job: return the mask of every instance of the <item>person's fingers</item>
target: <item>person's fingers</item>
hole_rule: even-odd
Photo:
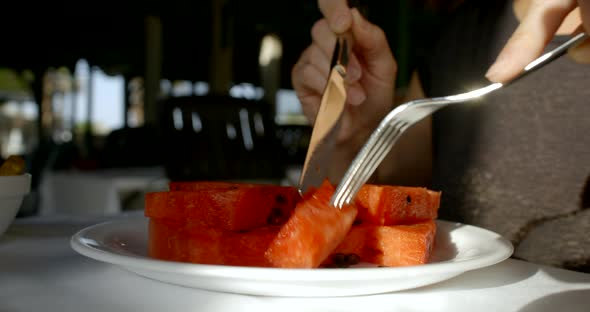
[[[319,110],[320,98],[315,96],[313,98],[309,97],[305,99],[300,99],[302,104],[301,106],[303,114],[307,119],[309,123],[309,124],[314,125]]]
[[[326,56],[324,59],[329,60],[325,65],[325,69],[328,71],[334,51],[337,36],[329,27],[326,19],[321,19],[313,25],[311,32],[313,42],[324,52]],[[361,76],[361,66],[356,56],[351,52],[349,59],[349,63],[347,67],[347,73],[346,80],[350,82],[357,81]],[[354,45],[353,41],[348,44]]]
[[[361,79],[362,75],[362,72],[361,65],[358,59],[354,53],[351,53],[349,58],[349,62],[347,66],[347,74],[346,78],[347,82],[352,83],[357,81]]]
[[[320,104],[321,97],[316,94],[309,94],[305,96],[298,95],[301,104],[301,108],[304,115],[310,123],[310,125],[314,123],[318,113]]]
[[[311,59],[310,56],[315,48],[311,47],[304,51],[304,53],[300,61],[293,67],[292,74],[292,83],[296,91],[301,95],[306,95],[310,93],[321,94],[328,78],[328,71],[320,70],[318,65],[313,64],[318,59]]]
[[[385,34],[382,29],[366,20],[355,7],[352,10],[353,22],[352,31],[354,38],[354,44],[353,48],[356,54],[362,58],[361,62],[366,66],[367,70],[378,81],[389,83],[395,79],[396,64],[387,41]]]
[[[327,59],[331,60],[333,53],[336,41],[337,35],[329,28],[327,19],[321,19],[314,24],[311,30],[311,34],[313,45],[317,46],[326,55]],[[329,70],[329,62],[325,70]]]
[[[361,104],[365,101],[367,97],[366,93],[358,81],[347,85],[347,103],[348,103],[352,105],[357,106]]]
[[[342,34],[346,32],[351,26],[352,22],[352,17],[348,5],[347,0],[318,0],[318,4],[321,12],[328,21],[329,26],[332,31],[337,34]]]
[[[292,84],[295,90],[297,96],[300,101],[303,113],[310,122],[314,123],[321,101],[321,97],[328,79],[329,71],[327,70],[329,62],[324,54],[319,47],[312,45],[306,49],[292,70]]]
[[[307,61],[310,65],[314,66],[317,70],[323,77],[327,77],[329,75],[331,59],[329,55],[324,51],[316,45],[313,45],[308,48],[307,55]]]
[[[291,76],[292,84],[301,103],[304,114],[310,121],[314,120],[319,106],[321,94],[322,93],[326,83],[328,75],[327,71],[321,71],[314,65],[310,61],[310,54],[315,47],[311,46],[303,52],[299,60],[293,68]]]
[[[576,6],[576,0],[538,0],[532,2],[527,13],[516,30],[506,44],[498,56],[494,63],[489,69],[485,76],[491,81],[496,82],[504,82],[512,78],[522,71],[525,66],[536,58],[541,55],[547,43],[551,40],[564,19]]]
[[[389,46],[388,46],[385,34],[382,29],[365,19],[356,8],[351,9],[354,22],[352,29],[355,43],[354,48],[362,51],[365,58],[379,60],[384,55],[389,53]]]

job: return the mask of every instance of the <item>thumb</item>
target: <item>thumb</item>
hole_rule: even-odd
[[[352,18],[350,14],[350,10],[346,0],[319,0],[318,3],[321,12],[327,20],[329,26],[331,30],[337,34],[343,34],[349,29],[352,22]]]
[[[354,45],[355,53],[361,57],[369,70],[375,70],[374,74],[388,68],[388,76],[392,68],[395,70],[396,65],[385,34],[382,29],[366,20],[356,8],[351,9],[353,19],[352,32],[354,38]],[[388,77],[380,77],[384,78]]]

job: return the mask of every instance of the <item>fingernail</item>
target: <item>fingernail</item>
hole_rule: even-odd
[[[357,106],[363,103],[366,99],[366,94],[360,90],[355,88],[351,88],[348,93],[348,102],[353,105]]]
[[[347,76],[348,80],[353,81],[357,81],[359,78],[360,80],[361,73],[360,69],[353,63],[351,62],[348,66],[348,71]]]
[[[334,20],[333,25],[332,23],[333,30],[339,33],[346,31],[348,27],[348,23],[349,19],[346,13],[342,12],[344,13],[339,13]]]
[[[485,75],[487,79],[493,82],[498,82],[500,74],[501,74],[502,63],[500,62],[496,62],[489,68]]]

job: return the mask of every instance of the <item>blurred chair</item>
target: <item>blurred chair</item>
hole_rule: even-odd
[[[198,179],[221,180],[279,180],[285,176],[285,152],[277,138],[276,129],[269,105],[264,102],[234,98],[227,96],[209,95],[203,96],[171,97],[160,102],[161,114],[161,123],[165,149],[165,167],[168,178],[172,180],[193,180]]]
[[[105,138],[104,145],[99,158],[99,168],[117,168],[140,167],[155,167],[164,165],[163,164],[162,138],[161,134],[156,126],[143,126],[135,128],[127,127],[114,130]]]

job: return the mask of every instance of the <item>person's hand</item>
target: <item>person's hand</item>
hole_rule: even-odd
[[[489,80],[496,82],[506,81],[517,75],[525,66],[543,53],[545,47],[552,38],[568,14],[579,6],[583,24],[581,29],[590,35],[590,0],[532,0],[520,24],[504,47],[486,75]],[[590,39],[574,48],[570,49],[569,54],[576,61],[582,63],[590,63]]]
[[[302,106],[303,111],[307,118],[313,123],[319,108],[321,97],[329,75],[331,59],[337,36],[344,35],[352,39],[352,49],[347,70],[346,82],[347,86],[347,102],[338,138],[337,147],[341,156],[348,158],[354,156],[384,115],[392,109],[396,71],[396,63],[392,54],[383,30],[367,21],[356,8],[348,8],[346,0],[319,0],[319,6],[324,18],[315,23],[311,31],[312,37],[312,44],[304,51],[292,70],[292,83]]]

